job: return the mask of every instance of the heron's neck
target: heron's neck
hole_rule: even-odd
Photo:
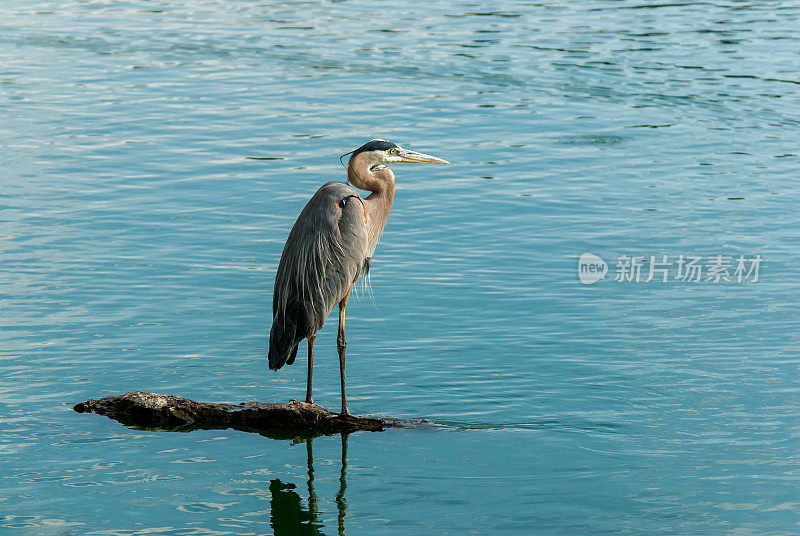
[[[367,227],[369,242],[369,256],[372,256],[380,236],[387,222],[394,198],[395,190],[394,181],[391,185],[383,189],[372,192],[364,201],[367,214]]]
[[[348,168],[348,178],[351,184],[361,189],[372,192],[364,201],[367,217],[367,227],[369,243],[368,256],[372,256],[380,236],[388,219],[394,199],[395,191],[394,173],[386,166],[372,168],[369,160],[358,155],[353,160]]]

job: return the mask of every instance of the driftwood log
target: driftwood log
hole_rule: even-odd
[[[169,431],[189,431],[197,429],[233,429],[259,433],[271,437],[285,439],[343,432],[364,431],[381,431],[386,428],[399,425],[401,421],[369,417],[343,416],[317,405],[294,401],[287,403],[263,403],[219,404],[199,402],[176,396],[137,391],[121,395],[89,400],[75,405],[73,409],[78,413],[92,412],[112,418],[123,424],[147,429]]]

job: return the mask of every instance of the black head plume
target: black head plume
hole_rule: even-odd
[[[344,166],[343,158],[349,155],[353,158],[360,153],[368,151],[383,150],[388,150],[392,148],[400,148],[397,144],[381,139],[373,139],[356,149],[340,156],[340,161]]]

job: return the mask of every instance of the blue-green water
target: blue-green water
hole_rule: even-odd
[[[792,1],[667,3],[580,0],[558,4],[194,1],[60,2],[8,0],[0,4],[0,491],[0,535],[174,535],[351,534],[703,534],[774,535],[800,532],[800,389],[798,385],[800,41],[800,6]],[[79,400],[141,389],[221,402],[288,400],[304,396],[305,358],[275,374],[267,370],[265,348],[271,310],[271,283],[288,230],[306,201],[321,183],[346,176],[336,157],[376,136],[451,160],[452,166],[397,166],[397,201],[373,263],[372,290],[348,305],[348,378],[351,409],[356,413],[425,418],[456,426],[352,434],[343,457],[341,436],[319,437],[308,446],[235,431],[146,432],[70,409]],[[680,282],[614,282],[614,259],[622,255],[763,257],[758,282]],[[317,340],[315,400],[336,409],[339,398],[334,325],[327,325]],[[598,254],[611,264],[607,280],[587,286],[578,282],[577,259],[584,251]]]

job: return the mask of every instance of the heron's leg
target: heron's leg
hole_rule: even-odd
[[[312,336],[308,337],[308,361],[307,384],[306,403],[313,404],[312,389],[313,360],[313,351],[316,334]]]
[[[342,407],[341,412],[342,415],[350,415],[347,403],[346,393],[345,370],[345,351],[346,347],[345,332],[345,309],[350,293],[350,289],[339,303],[339,324],[337,340],[337,347],[339,356],[340,366],[341,394]]]

